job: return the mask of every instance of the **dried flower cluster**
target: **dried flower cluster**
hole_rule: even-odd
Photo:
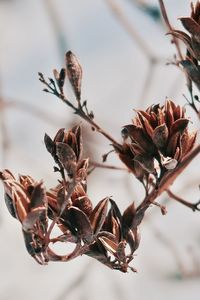
[[[124,126],[122,133],[124,140],[123,148],[118,151],[121,159],[134,174],[141,180],[148,176],[148,174],[153,174],[156,178],[161,177],[169,170],[176,168],[177,164],[190,152],[194,145],[196,137],[196,132],[190,132],[188,129],[189,120],[185,116],[185,109],[175,104],[172,100],[167,100],[164,106],[156,105],[151,106],[145,111],[137,110],[137,115],[133,120],[132,124]]]
[[[144,218],[146,210],[153,204],[159,206],[162,213],[166,213],[166,208],[156,202],[157,197],[165,191],[176,200],[195,211],[200,210],[199,206],[200,202],[190,203],[172,193],[168,188],[178,176],[200,152],[200,146],[194,147],[197,133],[188,129],[189,121],[185,114],[185,109],[168,99],[164,105],[152,105],[144,111],[138,109],[131,124],[124,126],[122,132],[123,142],[119,143],[95,122],[93,112],[88,110],[86,101],[81,100],[82,68],[77,58],[72,52],[68,51],[65,57],[65,67],[59,71],[53,70],[54,78],[45,79],[42,73],[39,73],[39,79],[45,86],[44,91],[52,94],[60,99],[95,130],[101,134],[109,141],[128,171],[135,175],[142,183],[145,189],[145,197],[136,208],[132,202],[122,214],[115,201],[106,196],[94,207],[87,193],[87,177],[90,172],[89,158],[83,158],[82,128],[78,125],[67,131],[63,128],[58,131],[54,139],[45,134],[44,142],[55,163],[54,170],[59,175],[59,179],[53,188],[46,190],[42,181],[36,182],[32,177],[20,175],[18,181],[9,170],[0,171],[0,178],[3,182],[5,190],[5,201],[10,214],[21,222],[25,243],[28,251],[39,264],[46,264],[50,261],[67,261],[84,254],[96,259],[108,267],[125,272],[129,269],[137,271],[129,265],[140,242],[139,232],[138,228]],[[191,36],[181,31],[174,30],[169,33],[184,41],[187,47],[187,56],[181,63],[187,73],[190,81],[195,83],[200,90],[200,74],[199,70],[200,50],[200,3],[198,0],[196,6],[192,6],[192,13],[190,18],[181,18],[182,23]],[[54,243],[74,243],[74,251],[65,255],[60,255],[51,248]],[[71,85],[76,99],[75,104],[66,97],[64,89],[65,82],[68,78]],[[55,226],[60,230],[60,236],[53,237],[52,232]]]
[[[137,225],[137,215],[133,204],[128,207],[122,215],[116,203],[111,199],[107,197],[101,201],[93,208],[92,203],[87,194],[87,180],[88,159],[82,159],[82,138],[80,126],[76,126],[66,133],[64,129],[60,129],[53,140],[47,135],[45,135],[45,142],[47,149],[51,154],[58,166],[55,171],[60,172],[62,179],[56,187],[46,191],[42,182],[36,182],[29,176],[20,175],[18,182],[8,169],[0,173],[0,177],[4,184],[5,190],[5,199],[8,209],[12,216],[19,220],[22,225],[22,229],[27,250],[40,264],[45,264],[49,261],[67,261],[79,255],[86,254],[96,259],[111,268],[126,272],[128,268],[135,271],[129,264],[133,259],[133,255],[139,244],[139,235]],[[51,249],[50,245],[57,242],[74,243],[76,246],[72,253],[62,256],[58,255]],[[51,239],[50,235],[54,225],[58,226],[62,234]],[[126,247],[129,244],[130,253],[127,253]],[[49,227],[49,219],[53,220]]]

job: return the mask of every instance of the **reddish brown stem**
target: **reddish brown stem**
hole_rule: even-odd
[[[167,189],[166,191],[169,196],[178,202],[190,208],[194,211],[198,210],[199,212],[200,210],[200,208],[198,207],[200,203],[200,201],[199,201],[195,203],[191,203],[174,194],[171,190]]]
[[[79,115],[79,116],[92,126],[96,131],[100,133],[109,140],[112,144],[118,146],[116,147],[121,147],[121,145],[113,138],[106,132],[92,119],[87,115],[85,113],[81,107],[76,107],[62,94],[54,94],[58,97],[66,104],[74,110],[75,114]]]
[[[165,7],[163,0],[159,0],[159,3],[162,15],[166,25],[169,31],[173,31],[173,27],[171,25],[169,21]],[[172,41],[174,44],[177,50],[177,52],[179,56],[180,60],[183,60],[183,57],[181,51],[179,42],[177,38],[173,36],[172,37]]]

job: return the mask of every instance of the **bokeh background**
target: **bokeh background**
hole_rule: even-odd
[[[44,146],[43,139],[45,131],[52,137],[60,127],[68,128],[81,120],[75,118],[71,110],[52,96],[41,91],[43,87],[38,80],[38,70],[51,77],[53,67],[60,68],[64,63],[64,53],[70,49],[78,56],[83,68],[83,98],[88,101],[88,107],[94,111],[96,120],[118,140],[122,140],[120,134],[122,126],[129,123],[134,114],[133,108],[144,108],[151,104],[165,101],[166,97],[172,98],[175,102],[185,104],[184,94],[188,96],[183,74],[174,66],[165,64],[172,61],[175,50],[166,34],[166,29],[160,18],[157,1],[123,0],[73,0],[0,0],[0,168],[8,168],[15,174],[30,174],[37,180],[43,179],[47,187],[55,185],[56,177],[52,171],[53,163]],[[117,299],[154,299],[173,300],[198,299],[200,290],[199,280],[200,274],[200,216],[198,212],[194,213],[164,195],[161,200],[166,202],[168,213],[163,217],[156,207],[149,209],[146,220],[141,227],[142,242],[134,260],[134,267],[138,269],[138,274],[124,274],[108,269],[96,261],[84,256],[68,263],[51,263],[47,266],[39,266],[26,252],[19,223],[10,216],[4,204],[3,188],[0,186],[0,234],[1,238],[0,257],[0,300],[39,300],[46,299],[51,300],[78,299],[82,300]],[[138,181],[124,172],[102,169],[96,169],[90,177],[88,185],[88,193],[94,203],[106,196],[112,196],[122,210],[133,200],[138,203],[143,198],[143,191]],[[199,159],[196,159],[177,180],[172,190],[192,202],[199,200]],[[109,143],[83,123],[88,148],[94,160],[101,163],[101,155],[110,150]],[[177,17],[190,14],[190,0],[164,0],[172,24],[177,28],[181,28]],[[115,156],[111,153],[107,163],[122,166]],[[187,106],[188,113],[193,121],[193,126],[197,126],[196,118],[192,110]],[[74,98],[68,85],[65,90],[69,98]],[[64,254],[68,249],[62,247],[59,251]]]

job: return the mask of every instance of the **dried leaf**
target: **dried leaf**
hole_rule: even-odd
[[[65,82],[66,71],[63,67],[60,71],[59,75],[58,84],[59,88],[61,92],[63,91],[63,87]]]
[[[140,242],[140,237],[139,228],[137,227],[132,230],[131,229],[127,232],[126,236],[126,240],[129,245],[131,250],[131,254],[133,254],[139,246]]]
[[[147,138],[144,133],[143,129],[134,125],[125,125],[122,131],[122,136],[128,136],[140,146],[145,151],[150,151],[154,149],[154,147]]]
[[[74,152],[71,147],[67,144],[61,142],[57,142],[56,145],[56,153],[58,157],[58,158],[66,170],[69,176],[73,176],[75,172],[76,168],[76,156]]]
[[[124,228],[130,228],[132,227],[132,223],[136,212],[135,205],[135,204],[133,201],[127,208],[124,212],[122,218],[123,229]]]
[[[105,248],[100,241],[97,240],[97,241],[89,246],[89,250],[86,251],[85,254],[95,259],[96,259],[102,263],[106,265],[107,265],[109,261],[108,258],[107,252]]]
[[[191,38],[184,32],[178,30],[174,30],[170,32],[167,34],[171,34],[177,38],[184,42],[187,48],[187,49],[194,58],[195,58],[196,55],[193,49],[192,44]]]
[[[40,206],[40,207],[34,209],[30,211],[22,221],[22,224],[23,230],[27,232],[33,230],[34,225],[35,225],[42,213],[46,211],[46,208],[44,206]]]
[[[17,219],[16,213],[12,198],[6,193],[5,194],[5,201],[7,208],[9,212],[12,216],[13,217]]]
[[[174,156],[176,152],[176,150],[180,143],[179,143],[181,135],[180,133],[176,133],[171,136],[169,141],[165,152],[165,156],[171,157],[175,157]]]
[[[84,196],[79,196],[73,199],[72,198],[73,206],[77,207],[81,210],[88,216],[91,214],[92,210],[93,206],[92,208],[92,203],[90,199],[88,198],[86,194],[82,195]]]
[[[74,126],[71,130],[75,135],[76,139],[76,145],[77,151],[76,149],[77,160],[80,160],[82,158],[83,150],[83,145],[82,134],[82,130],[81,126],[77,125],[78,126]]]
[[[96,206],[92,212],[90,216],[90,222],[93,229],[94,234],[96,235],[101,229],[106,217],[107,210],[109,198],[107,197],[99,202]]]
[[[143,113],[142,115],[140,111],[137,111],[138,116],[143,126],[144,129],[145,127],[146,132],[149,137],[150,138],[151,138],[153,133],[153,129],[150,123],[146,117],[144,117]]]
[[[54,143],[59,142],[64,142],[65,132],[65,128],[62,128],[57,131],[59,132],[57,132],[55,137],[54,138]]]
[[[182,135],[181,139],[181,143],[179,144],[181,144],[182,156],[183,157],[188,153],[191,151],[194,146],[197,136],[197,131],[192,131],[194,132],[188,132]]]
[[[30,201],[27,196],[24,190],[19,186],[15,185],[15,187],[13,184],[12,189],[12,193],[11,197],[13,200],[15,207],[16,214],[20,222],[21,222],[26,218],[27,214],[28,210],[29,212],[29,207]]]
[[[125,249],[126,247],[126,241],[121,241],[118,245],[116,253],[117,258],[121,261],[125,261],[126,257]]]
[[[45,145],[47,150],[50,154],[54,156],[55,152],[55,144],[51,138],[45,133],[44,140]]]
[[[113,233],[106,231],[103,230],[98,233],[97,238],[100,237],[105,237],[109,239],[117,244],[118,242],[117,238],[116,237]]]
[[[169,133],[166,124],[162,124],[162,125],[156,127],[154,130],[152,137],[152,139],[154,143],[158,149],[165,147],[165,145],[166,145]]]
[[[139,163],[142,168],[149,173],[155,173],[154,162],[154,158],[151,156],[147,154],[143,154],[139,155],[136,155],[134,159],[135,161]]]
[[[115,257],[117,253],[118,244],[108,238],[104,236],[100,237],[98,237],[98,238],[107,251],[114,255]]]
[[[182,17],[178,19],[182,20],[181,21],[184,27],[187,31],[189,31],[190,34],[195,35],[199,34],[200,36],[200,25],[193,19],[189,17]]]
[[[195,83],[198,89],[200,90],[200,77],[199,75],[200,71],[200,67],[195,65],[193,62],[188,59],[189,60],[184,60],[179,63],[183,66],[183,67],[186,72],[191,80]]]
[[[39,206],[44,206],[46,198],[46,196],[45,189],[42,182],[38,183],[34,186],[32,194],[31,193],[30,204],[29,209],[32,210],[30,209],[41,207]]]
[[[122,219],[121,213],[115,201],[110,198],[109,200],[111,205],[110,212],[113,217],[117,220],[118,220],[119,225],[120,224]]]
[[[91,243],[93,239],[93,231],[88,218],[85,213],[76,207],[70,207],[70,208],[68,211],[68,219],[71,225],[71,227],[74,227],[77,232],[78,236],[86,243]]]
[[[133,221],[131,227],[131,228],[133,231],[139,226],[143,219],[145,214],[145,212],[147,208],[148,207],[143,207],[141,208],[137,211],[136,212],[135,217],[134,215]]]
[[[173,113],[175,108],[174,103],[170,100],[168,99],[165,103],[165,108],[166,114],[165,119],[166,119],[165,121],[168,127],[168,128],[172,128],[171,127],[174,122],[174,115]]]
[[[176,120],[173,124],[171,128],[171,136],[177,133],[181,133],[187,128],[189,121],[190,120],[183,118],[179,118],[181,119]]]

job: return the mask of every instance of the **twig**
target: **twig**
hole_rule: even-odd
[[[165,7],[163,0],[159,0],[159,3],[162,15],[166,25],[169,31],[173,31],[173,27],[171,25],[169,21]],[[173,42],[177,50],[177,52],[179,56],[180,60],[183,60],[183,56],[181,52],[179,41],[176,37],[172,36],[172,44]]]
[[[85,113],[83,109],[84,106],[79,104],[78,107],[77,107],[70,102],[65,96],[63,93],[59,93],[57,89],[53,80],[51,79],[49,84],[46,80],[45,80],[42,73],[39,73],[39,79],[46,87],[47,85],[48,90],[44,90],[47,92],[56,96],[57,97],[68,106],[73,109],[74,113],[79,116],[84,120],[91,125],[93,130],[95,130],[101,134],[108,139],[111,143],[117,147],[121,148],[121,145],[109,134],[96,123],[93,119],[87,112]],[[53,83],[53,87],[52,85]]]
[[[200,200],[195,203],[190,203],[187,201],[176,195],[169,189],[166,190],[166,191],[169,196],[178,202],[190,208],[194,211],[200,211],[200,208],[198,207],[200,204]]]

